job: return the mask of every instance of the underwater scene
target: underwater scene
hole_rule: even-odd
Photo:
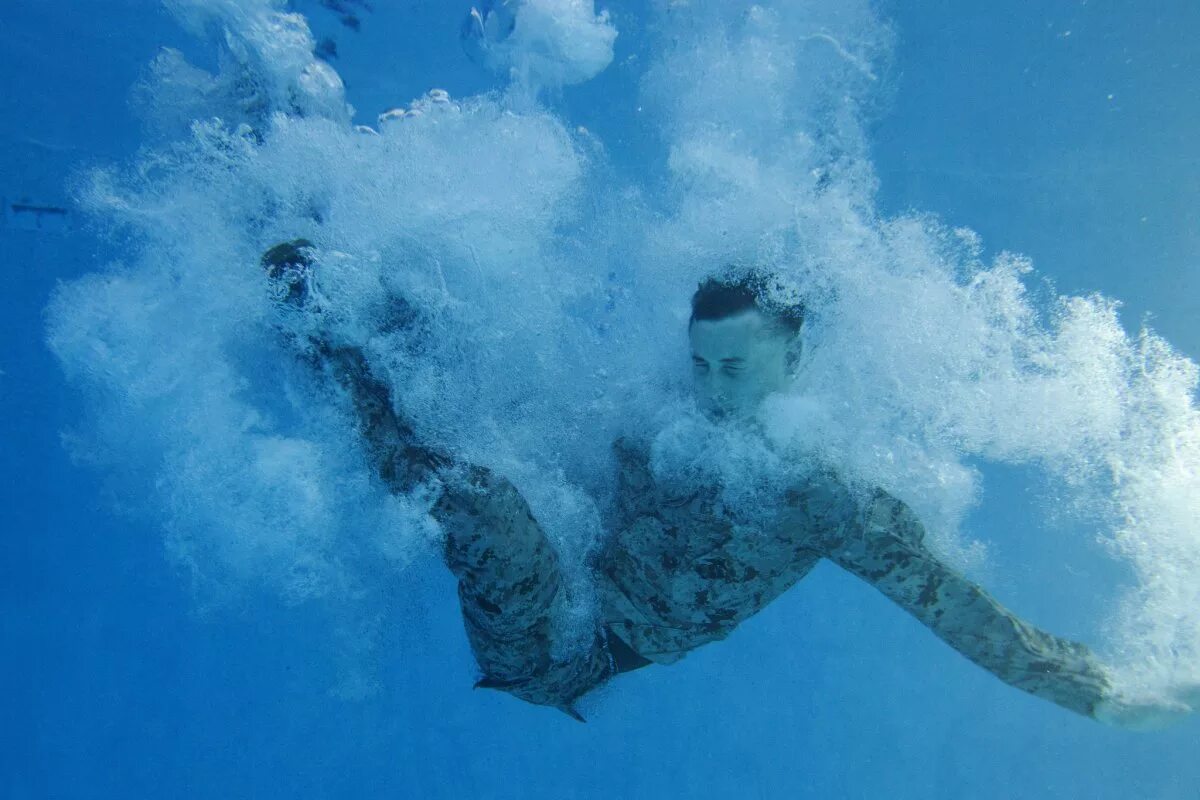
[[[0,798],[1200,798],[1200,121],[1200,6],[1071,0],[974,4],[922,0],[0,0],[0,259],[6,290],[0,297],[0,681]]]

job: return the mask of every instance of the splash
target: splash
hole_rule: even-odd
[[[304,19],[267,0],[170,1],[172,11],[218,46],[220,71],[209,74],[170,50],[159,57],[137,95],[162,144],[127,169],[95,172],[80,200],[95,217],[129,238],[128,260],[61,287],[48,312],[50,345],[89,401],[90,419],[70,437],[75,452],[114,473],[167,530],[171,556],[215,596],[249,585],[271,587],[295,602],[359,595],[380,578],[378,563],[399,570],[437,540],[420,498],[390,496],[374,482],[353,439],[350,411],[290,350],[280,330],[312,321],[281,318],[265,286],[257,256],[278,241],[304,237],[315,244],[327,335],[359,344],[423,439],[503,472],[520,487],[571,569],[581,617],[587,610],[586,558],[603,536],[612,487],[611,441],[622,434],[650,439],[661,476],[719,478],[733,505],[752,510],[814,456],[837,463],[860,486],[882,485],[918,510],[942,555],[970,571],[984,550],[958,532],[982,481],[968,459],[1037,466],[1107,527],[1106,540],[1138,578],[1113,615],[1108,654],[1123,661],[1128,691],[1152,694],[1200,676],[1200,537],[1191,526],[1200,510],[1200,424],[1195,405],[1197,367],[1149,331],[1131,338],[1119,326],[1116,303],[1100,296],[1035,298],[1029,261],[1007,252],[987,261],[977,236],[928,216],[880,217],[864,128],[880,95],[894,36],[866,2],[734,5],[710,0],[656,4],[654,58],[642,73],[639,104],[660,130],[667,184],[627,185],[613,178],[601,143],[529,97],[600,74],[612,60],[616,26],[583,0],[488,3],[468,16],[463,32],[469,50],[511,82],[503,91],[457,100],[440,89],[381,115],[376,127],[353,126],[340,77],[318,58]],[[685,399],[687,298],[698,279],[730,262],[765,264],[810,306],[806,354],[792,391],[772,399],[761,413],[767,441],[735,436],[698,421]],[[419,311],[419,324],[395,325],[396,297]]]
[[[515,82],[535,87],[556,87],[584,82],[596,76],[610,64],[617,32],[605,12],[596,13],[592,0],[490,0],[478,8],[471,8],[463,25],[461,36],[464,49],[476,62],[498,73],[509,75]]]

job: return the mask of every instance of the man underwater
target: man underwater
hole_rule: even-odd
[[[484,677],[477,685],[502,690],[529,702],[555,707],[581,720],[573,705],[581,697],[618,674],[652,664],[672,664],[697,647],[721,639],[809,573],[823,557],[871,584],[963,655],[1012,686],[1110,724],[1154,728],[1188,712],[1188,706],[1129,702],[1115,695],[1108,669],[1083,645],[1053,636],[1022,621],[980,588],[944,564],[925,546],[923,525],[902,502],[879,489],[864,497],[852,493],[831,471],[816,471],[788,489],[785,503],[756,528],[734,522],[718,501],[719,487],[681,492],[656,482],[644,448],[623,439],[615,444],[619,466],[619,525],[593,562],[602,610],[581,646],[557,648],[555,619],[567,595],[556,553],[518,490],[501,475],[421,446],[395,411],[387,385],[373,375],[360,349],[317,340],[306,342],[318,367],[328,372],[350,397],[372,469],[391,491],[401,493],[423,483],[438,493],[431,512],[445,532],[445,559],[455,578],[469,643]],[[705,280],[693,297],[689,330],[696,401],[707,417],[729,424],[747,424],[767,396],[785,389],[802,346],[803,307],[773,304],[763,276],[752,272]],[[312,257],[307,241],[299,240],[269,249],[262,259],[279,302],[302,308],[308,304]]]

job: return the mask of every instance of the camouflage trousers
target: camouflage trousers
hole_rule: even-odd
[[[446,532],[445,556],[447,565],[459,580],[458,593],[468,640],[484,677],[475,686],[498,689],[532,703],[555,707],[582,721],[574,706],[576,700],[617,674],[649,664],[603,626],[567,652],[555,656],[556,619],[566,601],[562,572],[556,555],[521,494],[508,480],[473,466],[451,481],[432,511]]]
[[[521,494],[509,481],[483,468],[467,464],[417,444],[410,426],[396,414],[387,385],[373,375],[361,350],[354,348],[316,344],[317,361],[349,395],[372,470],[392,492],[403,493],[420,484],[441,486],[441,493],[431,512],[445,532],[445,561],[458,581],[458,593],[468,640],[483,675],[477,687],[499,689],[532,703],[556,707],[581,720],[573,705],[577,699],[616,674],[648,663],[603,627],[597,626],[592,636],[557,656],[556,623],[567,600],[559,559]]]

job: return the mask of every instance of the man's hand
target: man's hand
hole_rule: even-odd
[[[1172,693],[1175,697],[1165,700],[1136,700],[1114,696],[1107,698],[1099,703],[1093,713],[1094,718],[1106,724],[1131,730],[1146,731],[1161,730],[1181,722],[1200,707],[1200,684],[1187,686]]]

